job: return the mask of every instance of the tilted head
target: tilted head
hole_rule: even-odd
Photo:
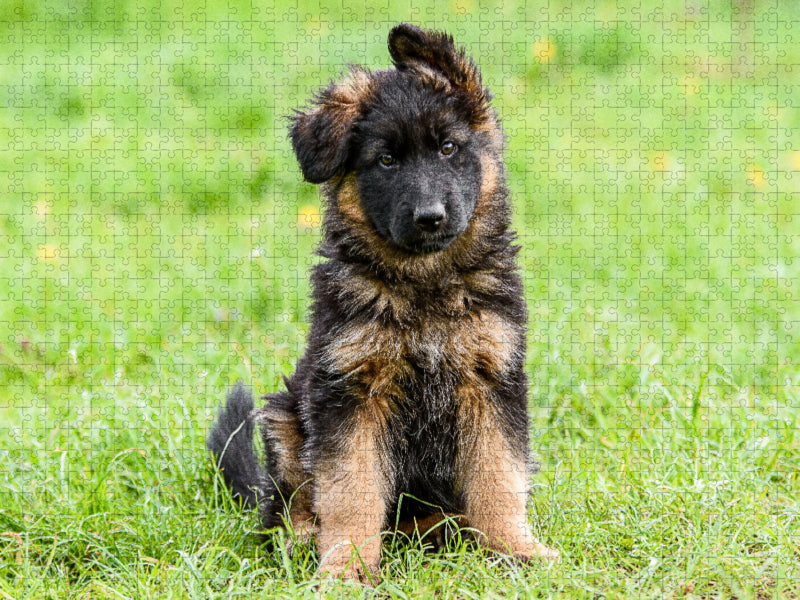
[[[290,136],[305,179],[314,183],[326,183],[331,204],[326,222],[329,236],[339,233],[345,243],[355,246],[347,252],[367,251],[374,256],[391,254],[393,261],[431,255],[457,246],[456,241],[468,236],[479,213],[495,209],[494,221],[505,225],[504,194],[497,191],[502,187],[502,136],[479,72],[470,59],[454,47],[452,38],[442,33],[425,31],[408,24],[400,24],[390,31],[388,45],[395,68],[370,72],[354,66],[343,82],[332,84],[317,95],[311,110],[294,115]]]

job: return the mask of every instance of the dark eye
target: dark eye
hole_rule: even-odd
[[[379,161],[382,166],[387,167],[391,166],[395,163],[395,159],[392,155],[388,154],[384,154],[379,157]]]
[[[456,151],[457,147],[456,144],[450,141],[445,141],[442,145],[440,149],[441,153],[446,156],[452,155]]]

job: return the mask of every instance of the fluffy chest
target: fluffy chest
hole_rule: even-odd
[[[457,317],[436,317],[427,321],[423,320],[415,327],[402,328],[384,324],[371,320],[364,322],[355,321],[346,323],[332,331],[323,350],[322,360],[330,372],[369,383],[371,387],[380,386],[382,382],[400,382],[408,380],[416,372],[431,373],[445,371],[466,377],[477,373],[492,376],[502,374],[524,350],[524,332],[522,326],[510,322],[493,312],[486,310],[476,310]]]

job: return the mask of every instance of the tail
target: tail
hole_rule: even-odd
[[[258,509],[265,526],[270,526],[273,501],[278,496],[275,486],[268,473],[260,463],[253,446],[254,423],[250,416],[254,406],[252,394],[240,381],[228,395],[225,407],[220,408],[217,419],[207,437],[206,444],[222,474],[226,483],[231,489],[234,498],[240,498],[245,505]]]

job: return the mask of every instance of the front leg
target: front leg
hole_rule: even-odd
[[[317,539],[321,560],[320,571],[329,575],[361,580],[366,583],[369,573],[376,573],[379,567],[381,544],[380,533],[385,525],[389,485],[380,450],[380,429],[374,420],[361,411],[352,417],[352,422],[344,442],[337,444],[338,449],[321,458],[315,470],[314,502],[319,528]]]
[[[559,552],[545,547],[534,538],[527,517],[528,481],[527,438],[527,420],[516,424],[518,439],[511,439],[515,425],[506,423],[504,428],[500,427],[499,407],[490,395],[488,386],[474,385],[461,390],[459,411],[461,438],[458,451],[458,467],[465,506],[465,520],[482,534],[478,539],[490,548],[526,561],[536,558],[555,560]]]

